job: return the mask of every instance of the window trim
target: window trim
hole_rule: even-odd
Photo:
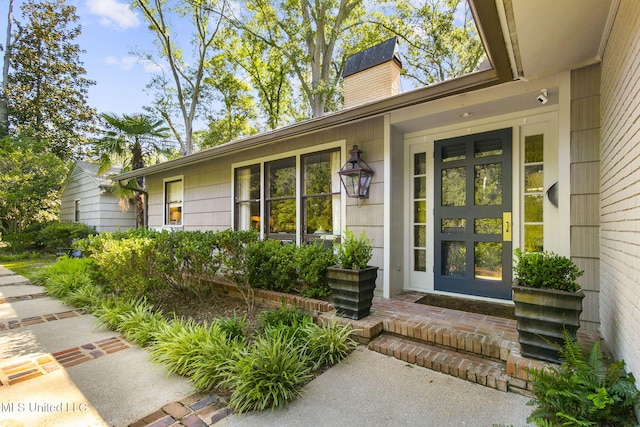
[[[230,198],[231,209],[232,229],[236,229],[238,224],[235,211],[236,203],[235,199],[236,185],[236,178],[235,173],[236,169],[253,165],[259,165],[261,177],[260,200],[260,209],[261,225],[259,234],[262,239],[266,238],[267,234],[264,225],[264,219],[266,215],[266,205],[265,200],[266,194],[265,183],[266,163],[292,157],[296,158],[296,224],[295,243],[300,245],[303,239],[302,226],[302,178],[301,176],[302,156],[338,149],[340,153],[340,157],[341,161],[348,158],[347,153],[347,142],[345,139],[321,144],[304,148],[288,151],[273,155],[262,156],[239,162],[232,163],[230,174],[233,193]],[[341,218],[340,229],[333,232],[337,235],[342,235],[344,231],[346,215],[347,199],[344,189],[341,184],[340,189],[340,214]]]
[[[184,226],[184,212],[185,214],[184,207],[185,203],[184,196],[185,184],[184,179],[184,175],[179,175],[177,176],[169,177],[163,179],[163,227],[174,227],[178,228]],[[181,203],[180,208],[181,215],[180,216],[180,224],[174,223],[173,225],[168,217],[168,211],[167,190],[167,183],[182,181],[181,199],[180,202]]]

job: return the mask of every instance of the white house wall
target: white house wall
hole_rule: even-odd
[[[600,283],[601,289],[600,308],[602,323],[601,330],[607,344],[615,357],[624,359],[632,372],[640,376],[640,184],[640,99],[640,2],[633,0],[621,0],[603,58],[601,84],[601,121],[600,172],[601,176],[600,197],[601,210],[600,223]]]

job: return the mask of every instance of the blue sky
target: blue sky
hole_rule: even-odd
[[[85,52],[81,57],[89,79],[93,80],[97,83],[89,89],[88,103],[100,113],[105,112],[115,113],[119,115],[143,112],[142,107],[151,103],[151,97],[144,90],[146,84],[150,81],[153,65],[144,63],[129,52],[136,50],[153,51],[153,37],[139,13],[131,10],[127,2],[120,0],[68,0],[67,4],[76,6],[82,33],[76,41]],[[0,0],[0,33],[2,37],[0,42],[4,45],[9,0]],[[21,20],[20,0],[14,0],[14,18]]]

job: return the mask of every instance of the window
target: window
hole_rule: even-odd
[[[234,207],[235,229],[240,230],[256,229],[263,233],[268,238],[298,242],[310,242],[318,239],[332,241],[340,237],[341,225],[341,185],[338,173],[340,169],[340,149],[332,149],[309,154],[304,154],[266,162],[241,167],[234,169]],[[261,185],[264,185],[264,201],[261,197]]]
[[[304,227],[303,232],[304,241],[312,241],[318,239],[325,239],[340,231],[340,179],[338,173],[340,169],[340,151],[327,152],[308,155],[302,158],[303,176],[303,188],[302,203]]]
[[[282,240],[296,240],[296,158],[290,158],[267,163],[265,168],[266,210],[266,216],[269,220],[266,226],[266,233],[269,238],[274,238]]]
[[[183,190],[183,179],[179,179],[175,180],[165,181],[165,225],[182,225]]]
[[[74,207],[74,222],[80,222],[80,200],[75,200]]]
[[[544,150],[544,135],[539,135],[525,136],[524,157],[524,252],[540,252],[544,250],[543,220],[544,180],[544,158],[543,154]]]
[[[236,229],[241,230],[247,230],[252,229],[260,231],[260,165],[253,165],[246,167],[235,169],[235,219]]]

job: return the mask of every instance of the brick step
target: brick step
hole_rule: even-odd
[[[531,396],[530,390],[532,389],[527,370],[531,366],[528,360],[518,357],[510,357],[509,362],[505,362],[479,357],[472,354],[460,352],[393,335],[383,334],[370,341],[368,345],[369,349],[398,359],[413,364],[501,391],[510,392]]]
[[[368,348],[385,355],[392,356],[400,360],[475,383],[502,391],[508,391],[508,377],[506,373],[506,363],[480,358],[471,354],[461,353],[400,337],[383,334],[369,343]]]
[[[399,319],[390,319],[383,322],[382,332],[450,350],[456,353],[468,353],[486,359],[491,359],[505,363],[507,362],[516,343],[497,336],[491,336],[473,331],[461,325],[443,325],[436,323],[421,322]]]

